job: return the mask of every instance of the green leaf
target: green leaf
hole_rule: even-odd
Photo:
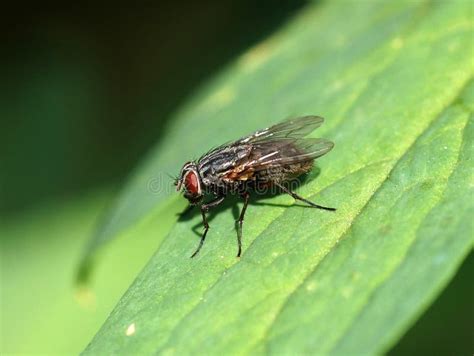
[[[197,259],[188,258],[199,242],[193,227],[200,231],[200,216],[176,223],[91,343],[85,353],[154,353],[181,354],[204,353],[218,354],[279,353],[382,353],[394,343],[446,284],[472,246],[472,159],[474,92],[472,57],[472,25],[469,2],[409,2],[404,3],[354,2],[331,2],[313,5],[269,39],[248,52],[200,92],[177,114],[162,143],[153,150],[124,190],[96,242],[103,242],[140,222],[146,231],[147,221],[161,217],[161,211],[179,211],[186,203],[162,182],[162,189],[152,194],[149,183],[161,178],[161,172],[179,172],[180,165],[211,147],[292,115],[317,114],[328,120],[316,134],[336,142],[335,150],[317,162],[319,169],[298,193],[320,204],[338,207],[337,213],[301,208],[290,197],[281,195],[261,200],[249,207],[244,226],[244,254],[237,260],[234,222],[238,207],[231,203],[212,216],[207,241]]]

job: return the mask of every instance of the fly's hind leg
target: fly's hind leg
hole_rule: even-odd
[[[327,207],[316,204],[300,196],[299,195],[280,184],[276,183],[274,184],[279,187],[282,191],[290,195],[291,196],[296,200],[302,201],[312,207],[329,211],[336,211],[336,208]]]
[[[236,258],[241,256],[242,244],[241,239],[242,241],[242,232],[243,222],[245,214],[248,204],[250,195],[247,191],[241,194],[241,195],[244,200],[244,204],[239,217],[237,221],[238,225],[237,233],[238,251]]]

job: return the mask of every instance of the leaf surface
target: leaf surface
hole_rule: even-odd
[[[244,226],[243,258],[237,260],[234,221],[241,206],[231,202],[211,216],[209,236],[198,258],[189,258],[197,243],[201,227],[199,214],[176,223],[84,353],[95,353],[246,354],[253,353],[382,353],[392,346],[453,275],[472,245],[472,159],[474,90],[472,56],[472,7],[467,1],[446,2],[333,2],[311,6],[269,39],[248,52],[189,101],[169,127],[166,139],[153,150],[128,184],[97,239],[97,245],[145,219],[159,219],[159,210],[184,208],[185,204],[162,179],[162,172],[178,172],[183,163],[214,146],[290,116],[312,114],[326,117],[326,124],[313,134],[336,142],[335,149],[318,161],[318,169],[298,193],[318,203],[339,208],[335,213],[302,208],[286,195],[257,200],[249,207]]]

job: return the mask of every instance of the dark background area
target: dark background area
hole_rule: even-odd
[[[258,2],[229,0],[223,1],[207,0],[198,2],[181,2],[165,1],[145,3],[104,3],[100,6],[89,7],[79,2],[37,5],[18,3],[2,10],[0,17],[2,92],[0,100],[2,176],[3,186],[0,210],[2,214],[11,214],[46,199],[72,195],[96,186],[115,184],[121,181],[152,144],[157,142],[170,115],[197,86],[249,47],[272,32],[304,5],[305,1]]]
[[[401,340],[387,355],[393,356],[400,355],[471,355],[474,348],[474,307],[473,303],[474,297],[474,289],[472,281],[474,266],[474,254],[471,252],[461,266],[458,272],[448,286],[428,309],[407,332]]]
[[[2,79],[0,87],[0,123],[1,193],[0,214],[7,218],[27,210],[46,201],[71,197],[98,187],[118,186],[151,146],[158,142],[171,115],[194,90],[249,47],[270,34],[305,5],[306,1],[261,1],[208,0],[199,2],[113,3],[90,7],[77,3],[67,3],[33,5],[20,3],[3,8],[0,18],[0,71]],[[467,354],[474,349],[472,330],[473,308],[472,270],[474,258],[471,254],[450,286],[390,354]]]

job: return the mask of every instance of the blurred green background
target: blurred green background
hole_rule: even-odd
[[[85,347],[132,280],[154,251],[153,236],[146,235],[139,241],[126,236],[114,242],[102,255],[90,289],[78,290],[74,284],[74,277],[83,248],[101,214],[124,179],[150,147],[166,134],[166,125],[171,114],[198,86],[249,47],[269,35],[305,5],[305,1],[260,2],[207,0],[199,2],[171,2],[128,4],[113,3],[88,8],[82,4],[51,3],[11,5],[0,14],[1,64],[0,106],[1,184],[0,214],[1,270],[1,353],[78,353]],[[472,327],[474,320],[472,277],[474,258],[471,254],[447,289],[390,353],[395,354],[433,353],[452,354],[467,354],[474,349]],[[157,223],[157,230],[167,228]]]

